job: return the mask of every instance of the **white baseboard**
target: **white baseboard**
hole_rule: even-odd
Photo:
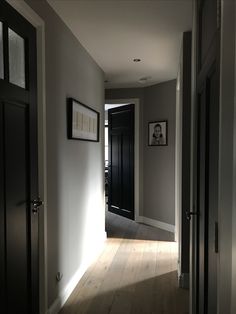
[[[47,314],[57,314],[63,306],[71,294],[86,271],[90,265],[98,256],[101,252],[104,246],[105,240],[107,239],[107,235],[105,231],[101,242],[102,243],[96,245],[96,250],[91,258],[84,263],[84,264],[80,266],[76,272],[70,280],[64,289],[60,292],[58,297],[57,298],[53,303],[48,310]]]
[[[138,216],[136,220],[138,222],[140,222],[151,226],[165,230],[170,232],[175,233],[175,226],[170,224],[169,224],[159,221],[142,216]]]

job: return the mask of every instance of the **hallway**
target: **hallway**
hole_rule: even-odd
[[[166,242],[162,240],[173,241],[173,234],[162,230],[143,225],[108,212],[106,220],[106,229],[108,238],[103,251],[97,260],[91,265],[66,303],[60,313],[63,314],[80,314],[84,313],[95,314],[135,314],[139,313],[150,314],[158,313],[177,314],[188,314],[188,291],[177,288],[177,244],[174,242]]]

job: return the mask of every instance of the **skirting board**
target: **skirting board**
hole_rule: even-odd
[[[57,314],[63,306],[73,291],[84,274],[92,262],[98,257],[102,250],[103,250],[105,241],[107,239],[107,235],[105,231],[104,233],[103,240],[100,245],[95,246],[97,249],[92,258],[88,261],[82,265],[80,267],[73,276],[69,282],[64,289],[60,292],[58,297],[57,298],[53,303],[49,309],[48,308],[47,314]]]
[[[175,226],[170,224],[169,224],[159,221],[142,216],[137,216],[139,217],[135,220],[138,222],[140,222],[151,226],[165,230],[170,232],[175,233]]]

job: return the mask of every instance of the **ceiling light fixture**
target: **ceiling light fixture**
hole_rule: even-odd
[[[147,77],[143,77],[138,80],[139,83],[143,84],[147,82],[147,81],[151,79],[151,77],[149,76],[145,76]]]
[[[134,58],[133,61],[134,62],[140,62],[142,60],[138,58]]]

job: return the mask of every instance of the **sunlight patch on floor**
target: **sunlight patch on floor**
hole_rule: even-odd
[[[91,278],[87,280],[85,289],[81,294],[81,298],[84,301],[88,300],[96,296],[102,296],[112,291],[116,291],[121,289],[127,291],[133,291],[134,287],[143,282],[151,280],[156,280],[158,276],[162,276],[171,272],[176,271],[177,267],[177,244],[173,242],[152,241],[146,240],[134,240],[118,238],[112,238],[107,240],[105,249],[97,261]],[[118,259],[113,261],[112,274],[109,269],[111,256],[109,252],[111,248],[120,247],[122,244],[122,252],[119,252],[119,256]],[[118,252],[114,255],[114,259],[118,253]],[[76,303],[80,300],[74,300]]]

